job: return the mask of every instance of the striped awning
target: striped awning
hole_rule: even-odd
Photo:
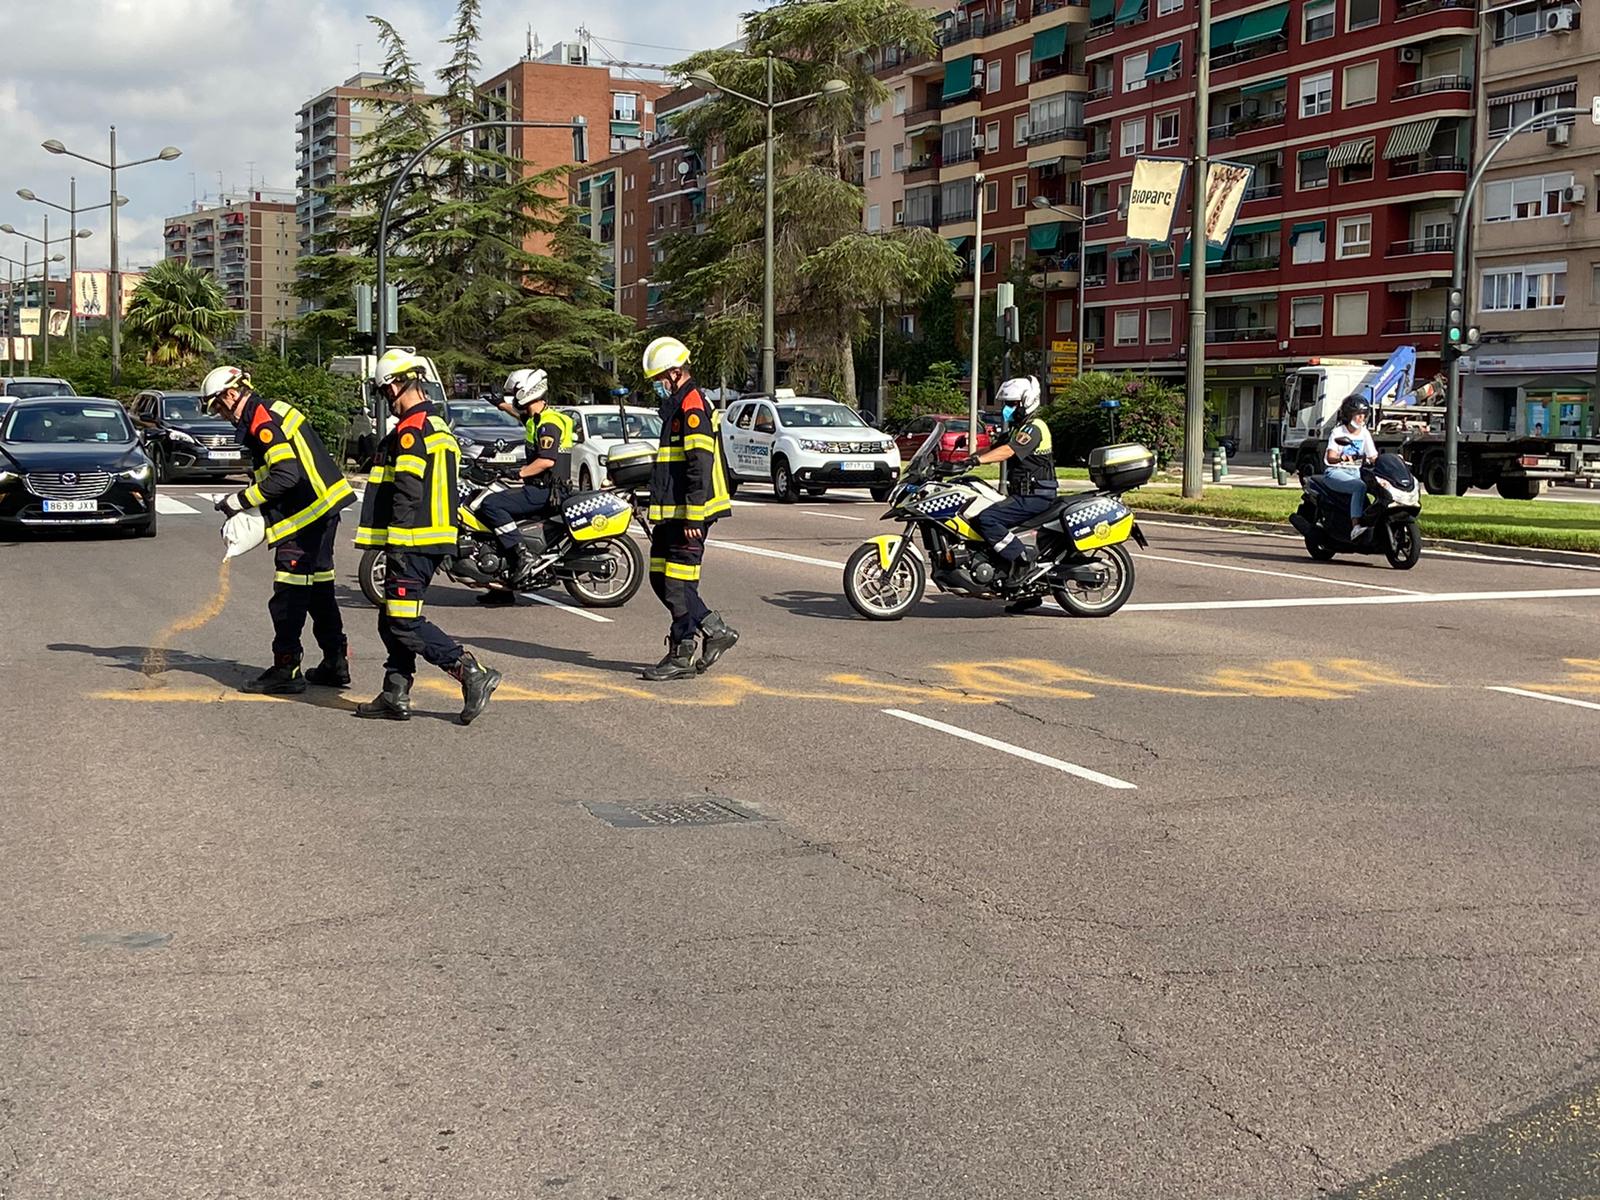
[[[1330,171],[1351,166],[1372,164],[1375,156],[1375,140],[1372,136],[1344,141],[1332,149],[1328,157],[1327,166]]]
[[[1522,89],[1495,95],[1490,95],[1487,99],[1487,104],[1491,106],[1506,105],[1525,100],[1553,96],[1575,91],[1577,82],[1573,77],[1532,88]]]
[[[1439,118],[1431,118],[1402,125],[1393,130],[1389,135],[1384,154],[1386,160],[1410,158],[1425,153],[1432,141],[1439,126]]]

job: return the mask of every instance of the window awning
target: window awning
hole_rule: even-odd
[[[942,94],[944,100],[960,99],[966,96],[974,89],[974,58],[970,55],[946,62]]]
[[[949,245],[952,251],[959,255],[965,252],[973,240],[972,236],[968,235],[964,235],[947,239]]]
[[[636,137],[641,136],[641,126],[639,122],[633,121],[624,121],[612,120],[610,124],[610,134],[614,137]]]
[[[1211,53],[1216,54],[1231,48],[1244,18],[1240,15],[1213,21],[1211,27]]]
[[[1125,246],[1116,249],[1111,252],[1111,258],[1118,260],[1129,259],[1137,257],[1140,252],[1139,247]]]
[[[1328,156],[1327,165],[1329,171],[1351,166],[1370,165],[1374,162],[1375,139],[1371,137],[1346,140],[1334,147]]]
[[[1165,74],[1178,64],[1182,43],[1177,41],[1156,46],[1150,53],[1145,74],[1146,79]]]
[[[1289,6],[1285,4],[1247,14],[1243,17],[1233,41],[1234,46],[1243,48],[1283,34],[1288,18]]]
[[[985,270],[993,269],[996,255],[996,248],[995,243],[988,243],[983,246],[982,257],[982,265]]]
[[[1029,229],[1028,244],[1029,250],[1036,253],[1048,253],[1056,250],[1059,246],[1063,225],[1062,221],[1033,226]]]
[[[1189,269],[1192,261],[1192,239],[1187,239],[1178,258],[1178,267],[1185,270]],[[1208,246],[1206,252],[1206,262],[1208,266],[1214,266],[1220,264],[1224,257],[1224,247]]]
[[[1398,126],[1390,133],[1384,153],[1385,160],[1405,159],[1425,153],[1436,133],[1439,123],[1439,118],[1430,118]]]
[[[1241,90],[1243,96],[1253,96],[1265,94],[1281,90],[1286,90],[1287,84],[1287,77],[1279,77],[1244,86]]]
[[[1279,232],[1280,224],[1277,220],[1270,220],[1236,225],[1231,233],[1234,238],[1275,233]]]
[[[1030,59],[1035,62],[1062,57],[1066,50],[1067,42],[1068,26],[1063,24],[1036,34],[1033,39]],[[1109,16],[1110,2],[1106,6]]]
[[[1570,78],[1531,88],[1515,90],[1491,95],[1487,97],[1487,103],[1491,106],[1499,106],[1526,100],[1558,95],[1576,90],[1576,79]]]
[[[1300,236],[1314,234],[1325,237],[1325,231],[1326,227],[1323,221],[1298,223],[1292,227],[1290,240],[1292,245]]]
[[[1113,16],[1116,6],[1116,0],[1090,0],[1089,11],[1090,23],[1098,23],[1109,19]]]
[[[1148,0],[1120,0],[1116,13],[1116,19],[1117,23],[1129,22],[1139,19],[1145,10]]]

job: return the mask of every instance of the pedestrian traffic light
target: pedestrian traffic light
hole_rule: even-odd
[[[1004,339],[1007,329],[1007,322],[1006,311],[1015,304],[1014,285],[1009,282],[1000,282],[996,288],[996,333]]]

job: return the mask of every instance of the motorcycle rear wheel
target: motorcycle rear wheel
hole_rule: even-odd
[[[1106,581],[1099,589],[1074,581],[1054,586],[1051,591],[1057,603],[1071,615],[1085,617],[1103,617],[1111,615],[1123,606],[1132,594],[1135,578],[1135,570],[1131,556],[1123,544],[1117,544],[1092,551],[1087,557],[1105,563],[1108,572]]]
[[[358,582],[362,593],[373,606],[381,609],[384,604],[384,591],[386,579],[386,567],[385,550],[381,547],[371,547],[363,551],[358,567]]]
[[[624,536],[594,544],[582,550],[584,554],[606,553],[614,562],[614,572],[610,578],[602,579],[586,574],[564,581],[564,586],[572,597],[587,608],[615,608],[625,604],[639,591],[645,572],[645,561],[642,553],[631,537]]]
[[[882,621],[899,620],[923,597],[927,582],[926,571],[920,558],[909,549],[904,552],[891,577],[881,565],[878,544],[869,542],[859,547],[845,563],[844,586],[847,599],[858,614],[869,620]]]

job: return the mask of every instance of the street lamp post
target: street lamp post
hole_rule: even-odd
[[[46,213],[43,224],[43,237],[37,237],[19,230],[9,223],[0,225],[0,232],[22,237],[30,241],[40,243],[42,248],[41,256],[42,268],[41,274],[40,335],[42,350],[42,363],[47,366],[49,361],[49,302],[48,283],[49,263],[63,261],[64,256],[58,254],[52,258],[48,253],[51,243],[72,242],[79,238],[90,236],[90,231],[73,229],[64,237],[51,239],[49,235],[49,219]],[[26,271],[23,281],[26,287]]]
[[[111,350],[111,380],[113,384],[120,383],[121,322],[121,286],[118,256],[118,211],[117,172],[122,169],[157,161],[172,161],[181,156],[181,149],[168,145],[154,155],[125,162],[118,162],[116,128],[113,124],[109,130],[109,154],[106,162],[69,150],[58,140],[52,139],[41,143],[44,149],[52,154],[66,155],[108,170],[110,175],[109,222],[109,249],[108,304],[110,310]]]
[[[73,176],[69,181],[69,204],[64,206],[44,199],[27,188],[18,189],[17,194],[21,199],[40,203],[68,214],[71,229],[77,227],[79,214],[112,207],[111,201],[81,208],[76,205],[76,182]],[[69,295],[68,304],[72,317],[69,325],[70,333],[70,346],[73,353],[77,352],[78,330],[75,297],[75,279],[77,272],[76,244],[74,240],[69,242]],[[126,196],[116,196],[116,207],[124,206],[128,201]]]
[[[1081,200],[1076,212],[1052,203],[1046,197],[1036,197],[1033,202],[1035,208],[1056,212],[1077,221],[1079,229],[1079,279],[1076,295],[1074,322],[1076,341],[1076,376],[1081,379],[1084,372],[1085,361],[1083,321],[1084,317],[1084,296],[1083,273],[1085,261],[1086,226],[1087,216],[1085,207]],[[1048,319],[1048,269],[1043,274],[1042,291],[1046,298],[1044,317]],[[1048,358],[1041,363],[1041,369],[1048,372]],[[1048,341],[1048,334],[1041,335]]]
[[[0,259],[7,263],[6,325],[5,352],[8,373],[14,374],[15,370],[12,350],[13,339],[16,335],[16,323],[15,278],[14,267],[23,267],[25,282],[27,266],[25,262],[20,262],[7,256],[0,255]]]
[[[774,220],[775,170],[774,161],[774,116],[777,110],[819,98],[835,96],[849,91],[849,83],[839,79],[828,80],[818,91],[780,101],[775,99],[774,56],[769,51],[765,56],[766,98],[762,100],[722,85],[706,70],[688,72],[686,80],[712,91],[727,94],[763,109],[765,119],[764,224],[763,340],[762,353],[763,392],[770,397],[775,395],[775,347]]]

